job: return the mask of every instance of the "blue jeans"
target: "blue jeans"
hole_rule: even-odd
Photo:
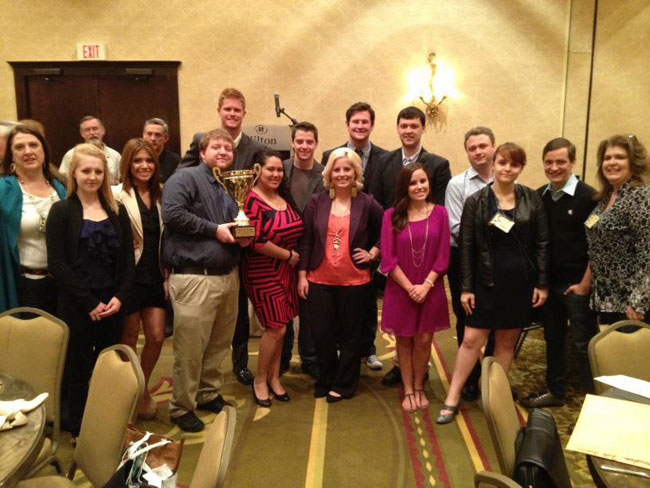
[[[563,398],[565,394],[565,386],[567,374],[566,357],[566,350],[567,320],[570,324],[571,338],[579,359],[582,374],[589,375],[589,366],[587,353],[589,340],[598,332],[596,320],[596,314],[589,308],[589,296],[583,296],[574,294],[564,295],[564,291],[571,285],[550,286],[549,295],[542,312],[546,345],[546,355],[547,363],[546,380],[549,391],[558,397]]]

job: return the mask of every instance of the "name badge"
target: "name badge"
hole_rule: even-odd
[[[494,226],[505,233],[509,233],[513,226],[514,226],[514,222],[509,219],[498,212],[491,220],[488,224]]]
[[[591,214],[584,223],[585,226],[590,229],[599,221],[599,216],[595,214]]]

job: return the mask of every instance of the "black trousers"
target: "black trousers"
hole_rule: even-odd
[[[462,291],[461,289],[460,266],[460,250],[456,247],[450,247],[450,258],[448,270],[448,277],[452,301],[452,308],[456,317],[456,322],[457,342],[460,347],[464,338],[466,315],[461,303],[460,299]],[[479,359],[467,379],[465,385],[478,388],[481,372],[481,363]],[[484,355],[487,356],[492,356],[494,352],[494,334],[491,330],[488,337],[488,340]]]
[[[310,282],[308,300],[315,348],[320,370],[320,377],[315,386],[316,394],[322,395],[332,390],[347,398],[352,397],[357,389],[360,375],[359,342],[364,314],[361,304],[366,303],[370,289],[370,284],[355,286],[337,286],[316,284]],[[337,338],[339,350],[337,355]]]
[[[316,362],[316,355],[314,347],[313,336],[311,328],[309,313],[309,308],[306,300],[299,299],[299,319],[298,350],[302,367],[304,368]],[[288,369],[291,361],[293,345],[295,337],[295,332],[292,323],[288,324],[284,340],[281,359],[281,365],[282,369]]]
[[[565,394],[565,386],[567,374],[566,353],[566,337],[569,330],[567,320],[570,324],[570,333],[579,361],[581,378],[584,383],[587,378],[591,379],[587,349],[589,341],[598,331],[596,320],[596,314],[589,308],[589,296],[582,296],[574,294],[564,295],[564,291],[568,288],[568,285],[554,286],[550,287],[547,300],[543,307],[542,312],[546,345],[546,357],[547,363],[546,380],[549,391],[558,397],[563,398]]]
[[[377,305],[377,281],[374,277],[378,274],[376,270],[378,265],[374,262],[371,271],[371,280],[369,284],[369,290],[367,296],[367,300],[366,304],[361,305],[364,312],[362,320],[362,327],[360,341],[360,352],[361,356],[368,356],[376,354],[375,338],[377,329],[377,316],[378,312]]]
[[[238,371],[248,367],[248,344],[250,332],[250,322],[248,314],[248,299],[245,288],[243,284],[239,287],[238,308],[238,314],[232,341],[232,356],[233,370]],[[240,279],[240,284],[243,283],[241,272],[242,267],[239,267]]]
[[[65,364],[62,389],[62,401],[65,420],[65,428],[71,432],[73,436],[78,436],[82,418],[88,394],[90,377],[98,356],[103,349],[119,343],[125,314],[121,311],[98,322],[93,322],[88,314],[74,304],[63,302],[60,318],[66,322],[70,330],[68,351]]]
[[[58,312],[57,308],[58,300],[57,286],[53,276],[48,276],[38,279],[33,279],[20,275],[16,283],[17,289],[18,301],[19,307],[30,307],[42,310],[54,316],[58,316]]]

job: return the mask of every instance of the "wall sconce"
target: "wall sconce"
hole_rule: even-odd
[[[423,103],[425,107],[424,111],[430,124],[438,127],[443,121],[443,116],[440,105],[451,95],[455,92],[453,85],[453,73],[448,69],[439,69],[435,60],[436,56],[435,52],[430,52],[427,58],[427,65],[416,68],[409,73],[407,79],[409,90],[405,98],[411,101],[418,99]]]

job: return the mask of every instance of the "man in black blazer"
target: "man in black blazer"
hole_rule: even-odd
[[[169,134],[168,125],[162,118],[151,118],[144,122],[142,138],[150,143],[154,148],[158,157],[160,180],[163,184],[171,176],[181,161],[180,155],[166,149],[165,146],[169,139]]]
[[[380,158],[388,151],[370,142],[370,136],[374,127],[375,117],[375,113],[373,109],[368,103],[362,102],[357,102],[350,106],[346,112],[346,126],[348,131],[349,137],[348,141],[342,145],[328,150],[323,153],[321,161],[325,166],[331,152],[338,147],[347,147],[355,150],[362,160],[363,168],[364,183],[362,191],[368,193],[370,188],[370,184],[374,176],[378,171]]]
[[[318,144],[318,131],[315,125],[309,122],[299,122],[292,127],[291,134],[291,141],[294,157],[283,162],[284,178],[292,198],[298,209],[302,214],[312,195],[324,189],[322,176],[323,166],[313,158]],[[305,300],[299,299],[299,317],[300,325],[298,339],[298,347],[302,371],[318,380],[319,372],[308,313]],[[281,371],[288,371],[293,349],[294,331],[292,327],[287,327],[282,353],[281,366]]]
[[[370,136],[374,128],[375,118],[375,110],[366,102],[356,102],[346,110],[346,125],[349,137],[348,141],[342,145],[324,152],[322,158],[322,162],[325,166],[331,152],[339,147],[347,147],[354,150],[362,160],[364,181],[362,191],[369,194],[371,182],[380,171],[381,165],[381,159],[388,151],[370,142]],[[376,265],[375,263],[372,270],[373,274],[373,283],[370,294],[371,302],[368,308],[364,326],[361,334],[360,353],[365,359],[366,365],[373,370],[380,370],[384,364],[376,357],[376,348],[374,344],[377,326],[376,290],[379,285],[383,290],[383,284],[376,283]]]
[[[226,88],[221,92],[218,102],[218,111],[221,122],[221,128],[229,133],[234,140],[235,148],[234,160],[232,170],[252,169],[254,155],[265,149],[264,145],[252,139],[242,131],[242,125],[246,112],[245,108],[246,104],[245,97],[239,90],[232,88]],[[204,133],[195,133],[190,146],[177,168],[196,166],[199,162],[199,143]]]
[[[374,175],[370,190],[374,197],[385,209],[393,206],[395,191],[395,182],[400,169],[406,164],[417,162],[425,167],[429,177],[431,190],[436,204],[444,205],[446,187],[451,177],[449,161],[435,154],[427,152],[421,145],[421,138],[425,129],[425,115],[419,108],[411,106],[401,110],[397,118],[397,131],[401,141],[401,147],[384,155],[379,165],[380,171]]]

